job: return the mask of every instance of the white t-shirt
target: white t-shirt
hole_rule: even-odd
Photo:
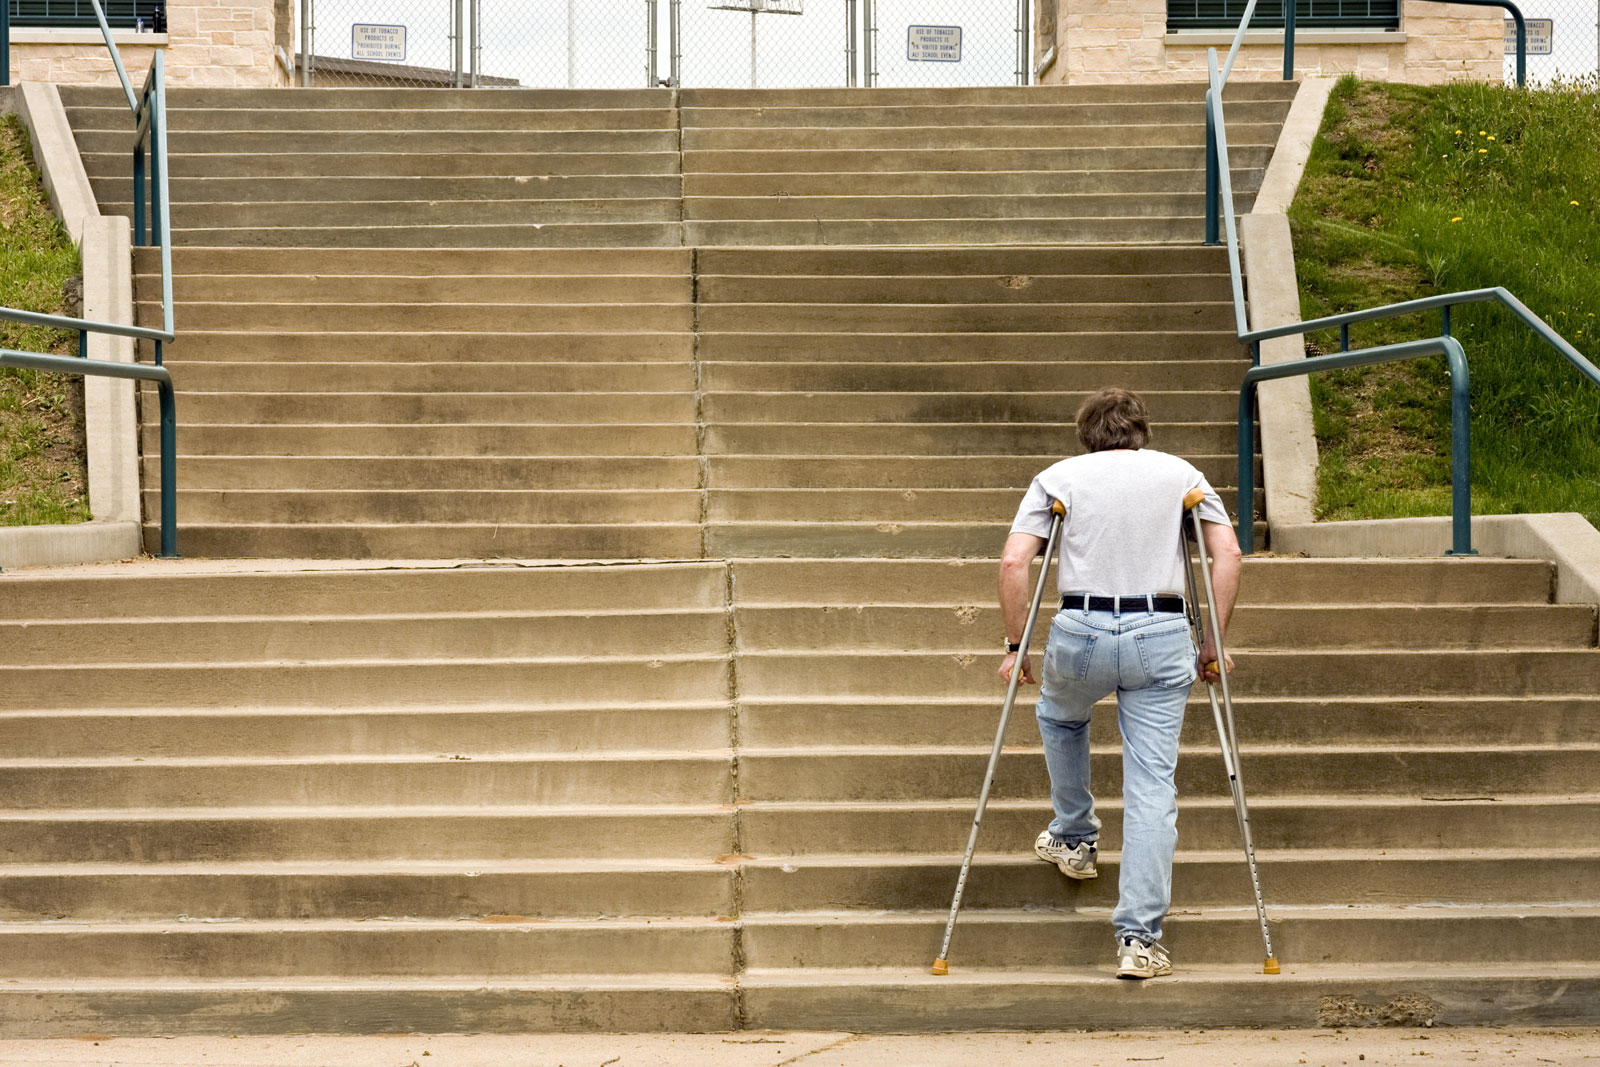
[[[1051,522],[1051,502],[1060,499],[1066,510],[1059,553],[1058,584],[1060,592],[1113,596],[1147,594],[1184,595],[1186,558],[1180,554],[1183,495],[1199,486],[1206,495],[1197,508],[1202,522],[1230,523],[1218,494],[1195,467],[1183,459],[1151,449],[1096,451],[1056,463],[1035,477],[1017,513],[1011,531],[1048,538]]]

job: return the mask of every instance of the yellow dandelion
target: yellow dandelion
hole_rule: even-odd
[[[1580,202],[1577,200],[1573,200],[1569,202],[1571,206],[1579,206]]]
[[[1456,223],[1462,221],[1464,217],[1459,216],[1451,218],[1450,223]]]
[[[1479,154],[1486,154],[1488,150],[1485,148],[1480,148],[1478,151]]]
[[[1464,132],[1460,129],[1457,129],[1454,131],[1456,135],[1460,135]]]
[[[1479,132],[1479,136],[1486,136],[1486,131],[1480,130]]]

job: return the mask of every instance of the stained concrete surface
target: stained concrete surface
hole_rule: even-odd
[[[1511,1064],[1600,1065],[1600,1029],[1439,1028],[1427,1029],[951,1034],[916,1036],[872,1036],[837,1033],[753,1032],[717,1035],[537,1035],[120,1039],[89,1033],[75,1040],[0,1041],[0,1067],[102,1067],[571,1067],[898,1067],[907,1063],[925,1067],[1027,1067],[1062,1064],[1078,1067],[1122,1067],[1127,1064],[1155,1064],[1161,1067],[1273,1067],[1304,1064],[1308,1067],[1416,1067],[1421,1064]]]

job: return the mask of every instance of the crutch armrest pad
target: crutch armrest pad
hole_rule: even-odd
[[[1204,491],[1197,487],[1186,492],[1182,500],[1183,508],[1186,511],[1198,505],[1205,497]]]

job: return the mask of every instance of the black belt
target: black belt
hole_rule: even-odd
[[[1168,613],[1182,613],[1184,609],[1184,598],[1175,596],[1155,595],[1092,596],[1085,594],[1069,594],[1061,598],[1061,609],[1068,609],[1123,612],[1132,611],[1148,611]]]

